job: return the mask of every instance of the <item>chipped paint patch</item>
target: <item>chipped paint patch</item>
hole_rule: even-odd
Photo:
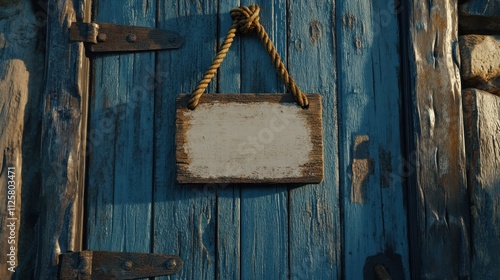
[[[310,22],[310,29],[309,27],[310,34],[310,38],[313,44],[317,42],[320,37],[321,37],[322,29],[321,23],[317,20],[314,20]]]
[[[365,186],[369,179],[369,177],[373,172],[373,159],[370,158],[369,151],[369,135],[359,135],[355,137],[354,146],[354,156],[352,164],[352,173],[351,196],[351,201],[354,203],[364,203]]]

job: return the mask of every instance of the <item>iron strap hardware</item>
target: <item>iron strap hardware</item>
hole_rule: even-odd
[[[71,252],[60,255],[60,264],[59,279],[77,279],[81,280],[102,279],[135,279],[169,275],[179,273],[183,266],[183,262],[179,256],[162,254],[138,253],[115,252],[99,251],[84,251],[80,252]]]
[[[174,49],[179,48],[183,43],[183,38],[176,32],[167,30],[144,27],[133,26],[104,23],[95,23],[73,22],[69,33],[70,41],[87,43],[88,49],[92,52],[116,52],[139,51]]]

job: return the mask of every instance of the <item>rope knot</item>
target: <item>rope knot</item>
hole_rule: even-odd
[[[230,10],[230,14],[233,19],[233,23],[237,24],[239,32],[246,34],[252,31],[260,25],[259,19],[260,19],[259,13],[261,8],[255,4],[248,6],[243,6]]]
[[[269,36],[259,21],[260,6],[254,4],[250,6],[243,6],[231,10],[230,14],[233,20],[232,24],[221,47],[209,68],[198,85],[192,93],[188,103],[189,109],[195,109],[202,95],[213,78],[226,55],[230,47],[237,32],[248,33],[255,30],[261,41],[265,47],[271,58],[274,66],[290,92],[294,95],[297,103],[303,108],[308,108],[308,101],[307,97],[299,88],[286,69]]]

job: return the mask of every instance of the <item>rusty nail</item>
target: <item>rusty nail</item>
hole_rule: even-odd
[[[133,265],[132,261],[126,261],[124,264],[125,271],[126,270],[131,270],[133,266]]]
[[[100,42],[105,42],[107,39],[107,35],[104,33],[99,33],[97,37],[97,40]]]
[[[175,259],[169,259],[166,263],[166,265],[167,269],[171,270],[175,268],[177,264]]]
[[[136,41],[137,40],[137,36],[134,34],[129,34],[127,37],[127,41],[131,43]]]

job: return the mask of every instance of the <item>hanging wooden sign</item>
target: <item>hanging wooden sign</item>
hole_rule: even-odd
[[[177,179],[179,183],[320,183],[323,179],[323,158],[321,97],[317,94],[305,95],[288,73],[267,33],[259,22],[259,5],[251,5],[230,10],[233,22],[217,55],[197,87],[190,95],[182,95],[177,101],[176,132],[176,141]],[[278,73],[292,95],[270,94],[228,94],[206,95],[200,98],[226,55],[237,32],[248,33],[255,30],[269,54]]]
[[[176,149],[177,179],[179,183],[320,183],[323,179],[323,157],[321,96],[317,94],[307,95],[309,102],[309,109],[303,109],[295,103],[292,95],[272,94],[206,94],[199,101],[195,110],[188,109],[189,95],[182,95],[177,100],[176,123]]]

